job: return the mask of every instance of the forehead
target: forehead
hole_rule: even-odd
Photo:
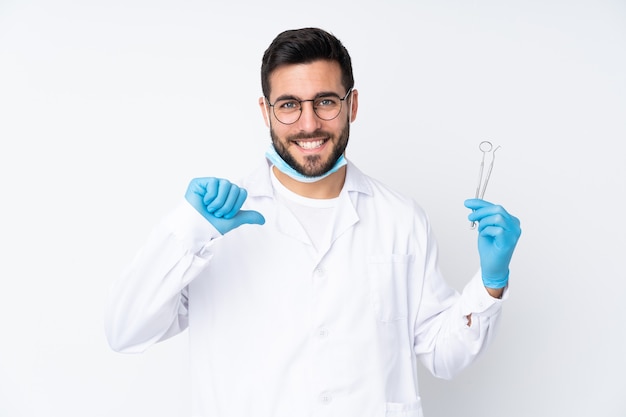
[[[301,98],[306,98],[315,96],[318,92],[334,92],[340,95],[344,94],[341,77],[341,69],[338,63],[334,61],[319,60],[310,63],[282,65],[274,70],[269,77],[271,96],[276,97],[284,95],[290,95]]]

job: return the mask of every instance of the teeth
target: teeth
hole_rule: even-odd
[[[318,147],[322,146],[325,141],[326,140],[319,140],[315,141],[297,142],[298,146],[299,146],[304,149],[310,150],[311,149],[320,148]]]

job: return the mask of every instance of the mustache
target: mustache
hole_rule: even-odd
[[[317,139],[321,137],[328,138],[332,137],[332,134],[326,131],[320,129],[313,132],[301,132],[297,134],[291,135],[286,138],[287,139],[291,141],[306,139]]]

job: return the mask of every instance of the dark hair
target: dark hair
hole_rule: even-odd
[[[272,72],[279,66],[293,64],[305,64],[320,60],[328,60],[337,62],[340,66],[342,74],[342,83],[346,90],[353,88],[354,82],[351,59],[347,50],[335,36],[321,29],[315,28],[303,28],[294,30],[288,30],[281,33],[274,39],[263,55],[261,70],[262,91],[265,97],[269,99],[270,91],[269,78]]]

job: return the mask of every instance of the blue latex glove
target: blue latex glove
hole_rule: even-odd
[[[509,276],[509,264],[521,233],[520,222],[516,217],[509,214],[504,208],[481,199],[467,199],[464,205],[474,211],[468,216],[468,220],[478,222],[478,247],[483,283],[487,288],[502,288],[506,286]]]
[[[264,217],[258,211],[252,211],[240,210],[247,196],[247,191],[241,188],[227,180],[209,177],[205,178],[195,178],[190,182],[185,195],[185,199],[223,235],[234,229],[244,224],[257,224],[261,225],[265,223]]]

